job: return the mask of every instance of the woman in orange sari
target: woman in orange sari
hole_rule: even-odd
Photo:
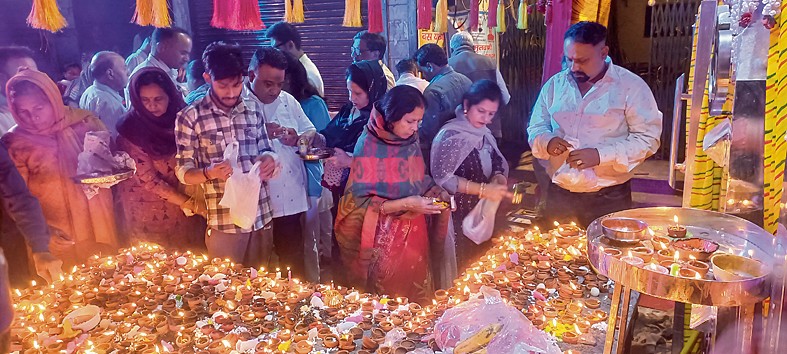
[[[434,203],[435,199],[448,200],[449,196],[425,174],[425,164],[418,144],[417,128],[423,116],[424,98],[418,90],[409,86],[399,86],[394,88],[375,104],[368,123],[355,148],[347,187],[339,206],[335,230],[349,284],[368,291],[391,296],[404,296],[414,301],[423,301],[431,297],[433,289],[429,255],[430,242],[442,245],[447,231],[450,211]]]
[[[112,192],[107,189],[101,189],[89,199],[81,186],[70,179],[77,174],[78,155],[83,149],[84,135],[89,132],[107,130],[103,123],[90,112],[65,106],[55,83],[45,73],[24,68],[7,83],[7,95],[16,126],[2,137],[2,141],[32,194],[39,199],[47,224],[53,232],[50,241],[50,252],[62,260],[65,268],[81,263],[94,254],[114,254],[118,247]]]

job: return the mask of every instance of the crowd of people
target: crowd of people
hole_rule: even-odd
[[[497,143],[501,132],[498,113],[511,96],[493,60],[474,52],[472,36],[462,31],[451,39],[452,58],[436,44],[425,44],[410,58],[397,63],[398,81],[383,61],[387,43],[382,36],[362,30],[354,39],[346,79],[348,101],[332,116],[323,98],[325,85],[318,68],[304,52],[297,27],[282,21],[266,29],[271,45],[257,49],[248,63],[239,45],[214,41],[192,62],[192,41],[188,33],[176,28],[159,28],[127,59],[114,52],[96,52],[84,73],[74,73],[64,89],[38,70],[30,50],[20,47],[0,48],[0,83],[5,89],[0,105],[3,218],[16,223],[1,226],[7,258],[31,254],[33,270],[48,281],[58,277],[61,268],[79,264],[93,254],[111,254],[121,246],[138,241],[151,241],[169,248],[203,250],[211,257],[221,257],[253,267],[289,267],[293,275],[314,282],[320,281],[320,266],[332,261],[338,282],[370,291],[425,301],[436,287],[444,287],[485,250],[466,235],[462,223],[482,199],[497,203],[511,197],[508,178],[509,166]],[[534,154],[556,166],[566,163],[578,169],[595,168],[599,183],[581,190],[556,182],[549,189],[560,198],[548,204],[556,210],[581,202],[590,210],[599,203],[610,209],[610,202],[625,204],[626,174],[656,149],[661,118],[646,84],[607,59],[604,26],[582,21],[566,33],[566,58],[574,64],[548,82],[537,104],[528,130]],[[136,163],[136,175],[109,189],[86,189],[73,181],[86,133],[108,131],[113,150],[126,152]],[[263,183],[258,196],[256,218],[244,226],[221,201],[233,171],[256,174]],[[331,157],[321,161],[303,161],[298,148],[303,145],[331,150]],[[16,230],[27,242],[28,250],[7,245]],[[603,129],[603,134],[582,127],[587,109],[591,128]],[[618,83],[630,86],[624,96],[616,93]],[[592,104],[582,101],[591,95],[601,96]],[[576,90],[576,101],[561,98]],[[227,150],[237,153],[237,159],[227,159]],[[12,266],[24,268],[26,263],[11,262]],[[570,109],[583,114],[561,114]]]

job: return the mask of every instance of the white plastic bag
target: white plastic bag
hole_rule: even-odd
[[[218,205],[229,209],[231,219],[236,226],[245,229],[250,229],[253,225],[257,217],[259,205],[259,195],[262,184],[259,175],[260,161],[256,162],[248,173],[244,173],[238,162],[238,158],[239,142],[232,142],[227,148],[224,153],[224,158],[229,161],[233,171],[232,175],[226,180],[224,194]]]
[[[478,203],[464,219],[462,223],[463,234],[477,244],[480,244],[490,239],[492,235],[494,227],[495,215],[500,203],[482,198]]]
[[[563,163],[555,172],[552,179],[555,183],[570,190],[575,188],[580,189],[589,189],[595,187],[597,184],[597,177],[593,169],[591,168],[580,170],[570,167],[569,163]]]

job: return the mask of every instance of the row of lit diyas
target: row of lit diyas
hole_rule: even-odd
[[[390,299],[331,285],[314,285],[302,283],[279,271],[268,273],[228,262],[187,253],[166,253],[159,246],[146,244],[122,251],[120,255],[104,258],[94,257],[53,284],[13,291],[16,318],[11,330],[12,349],[25,353],[56,352],[63,350],[78,353],[109,353],[117,349],[138,353],[174,352],[183,353],[224,353],[232,351],[259,353],[308,353],[318,349],[338,349],[340,353],[355,351],[362,353],[402,353],[413,349],[424,335],[431,332],[435,321],[446,308],[447,304],[423,307],[404,298]],[[397,327],[403,329],[406,336],[393,347],[381,347],[387,333]],[[92,306],[101,310],[81,316],[72,315]]]
[[[507,303],[520,309],[536,328],[546,331],[558,339],[570,344],[596,345],[596,341],[590,331],[592,325],[607,320],[608,313],[601,309],[600,293],[608,293],[610,281],[602,275],[597,275],[592,272],[587,259],[587,239],[585,233],[574,224],[562,225],[555,222],[556,228],[547,232],[541,232],[537,227],[530,231],[514,232],[504,237],[493,239],[495,245],[475,264],[454,281],[454,286],[446,291],[438,290],[435,295],[437,303],[464,301],[475,295],[482,285],[498,290]]]
[[[242,267],[227,261],[186,253],[167,253],[157,245],[146,244],[124,250],[118,255],[104,258],[94,257],[54,284],[13,291],[17,318],[12,327],[12,349],[27,353],[69,351],[80,353],[108,353],[116,349],[140,353],[170,352],[191,353],[221,353],[231,351],[262,353],[307,353],[320,349],[339,349],[338,353],[357,351],[361,353],[405,353],[415,348],[424,336],[431,333],[435,322],[445,310],[476,295],[482,285],[498,289],[508,303],[519,308],[534,325],[567,343],[596,344],[589,331],[592,324],[604,321],[608,315],[600,308],[599,293],[608,291],[608,278],[591,273],[586,256],[586,236],[576,225],[559,225],[555,229],[544,233],[537,229],[494,239],[494,247],[456,281],[451,289],[436,291],[432,305],[422,307],[403,298],[390,299],[331,285],[314,285],[302,283],[286,274]],[[91,305],[101,308],[97,323],[84,332],[77,328],[96,317],[63,319]],[[395,328],[403,329],[406,336],[392,347],[381,346],[388,332]],[[433,339],[426,344],[437,350]]]

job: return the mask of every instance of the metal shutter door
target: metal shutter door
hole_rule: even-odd
[[[351,64],[350,49],[354,34],[366,28],[347,28],[341,26],[344,12],[344,0],[304,0],[305,23],[296,24],[302,38],[302,48],[320,70],[325,86],[325,98],[331,110],[336,110],[348,101],[345,77],[346,68]],[[192,29],[194,33],[194,51],[191,57],[198,58],[209,43],[220,40],[237,42],[243,47],[244,57],[248,62],[256,48],[269,45],[269,41],[264,36],[265,31],[231,31],[210,27],[213,9],[213,0],[191,0]],[[266,25],[270,25],[282,19],[284,14],[284,2],[272,3],[260,0],[261,18]],[[362,2],[363,25],[367,25],[366,2]]]

